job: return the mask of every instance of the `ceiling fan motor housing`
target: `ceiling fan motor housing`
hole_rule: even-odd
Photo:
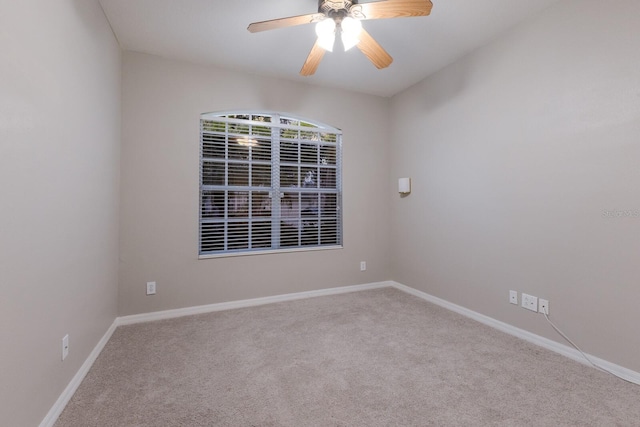
[[[327,16],[333,18],[336,16],[342,17],[347,16],[352,5],[357,3],[357,1],[343,0],[319,0],[318,12],[323,13]]]

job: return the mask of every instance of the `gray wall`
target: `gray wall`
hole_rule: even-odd
[[[391,112],[391,177],[412,176],[413,192],[408,198],[392,197],[391,224],[392,279],[548,338],[559,340],[542,316],[508,304],[508,290],[513,289],[549,299],[552,319],[587,352],[640,372],[639,296],[640,264],[640,166],[640,79],[639,30],[640,2],[634,0],[607,2],[581,0],[562,2],[392,99]],[[606,218],[605,210],[631,210],[634,217]]]
[[[123,55],[123,127],[121,223],[119,313],[125,315],[379,281],[389,279],[388,235],[389,225],[388,195],[391,190],[388,169],[388,99],[345,92],[168,60],[149,55],[128,52]],[[199,119],[201,113],[235,109],[269,110],[288,113],[329,124],[343,130],[344,249],[198,260],[198,215]],[[146,281],[157,281],[157,296],[145,296]],[[367,272],[359,272],[360,260],[367,261]]]
[[[6,425],[38,425],[116,316],[362,283],[392,279],[541,335],[557,339],[540,316],[507,303],[507,290],[514,289],[550,299],[552,318],[590,353],[640,372],[640,347],[638,297],[640,218],[604,217],[604,210],[640,211],[639,179],[640,91],[637,19],[640,2],[617,0],[605,7],[593,0],[565,1],[390,100],[172,61],[137,53],[125,53],[121,69],[119,48],[95,0],[2,2],[0,18],[0,195],[0,341],[0,412]],[[338,250],[197,260],[198,122],[201,112],[238,109],[282,111],[324,122],[344,130],[344,189],[345,249]],[[397,177],[412,176],[414,193],[401,200],[395,191]],[[66,361],[60,362],[60,338],[69,332],[72,350]],[[145,281],[158,281],[158,295],[144,295]],[[361,274],[360,261],[367,260],[369,269]],[[121,108],[123,149],[119,151]]]
[[[0,424],[8,426],[33,426],[39,424],[117,315],[117,276],[120,124],[120,51],[97,1],[2,0],[0,6],[0,163],[0,350]],[[61,338],[70,334],[70,355],[61,362]]]

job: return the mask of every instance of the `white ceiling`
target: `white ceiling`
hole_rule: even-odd
[[[224,68],[336,88],[345,88],[360,92],[383,96],[391,96],[411,86],[472,50],[485,44],[509,28],[561,0],[432,0],[434,6],[430,16],[369,21],[364,21],[364,27],[395,59],[389,68],[378,71],[357,48],[344,53],[338,41],[333,53],[326,54],[315,75],[308,77],[299,76],[299,71],[315,41],[314,25],[304,25],[251,34],[245,29],[252,22],[318,12],[316,0],[99,0],[123,49],[159,55],[163,57],[219,66]]]

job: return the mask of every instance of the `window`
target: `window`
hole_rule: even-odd
[[[248,113],[209,113],[201,115],[200,197],[200,218],[199,253],[201,257],[230,254],[317,248],[340,247],[342,243],[341,180],[341,132],[337,129],[297,118],[271,113],[264,114]]]

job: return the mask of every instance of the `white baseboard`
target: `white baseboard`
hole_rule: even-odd
[[[38,427],[52,427],[76,391],[104,347],[111,337],[117,326],[116,321],[114,321],[100,340],[78,371],[64,390]]]
[[[179,317],[225,310],[255,306],[314,297],[332,295],[374,289],[392,286],[392,282],[380,282],[374,283],[324,289],[304,292],[286,294],[252,299],[242,300],[176,309],[119,317],[116,321],[118,326]]]
[[[415,289],[399,283],[391,281],[391,286],[405,292],[472,319],[501,331],[517,337],[586,365],[592,366],[582,355],[581,353],[572,347],[565,345],[492,318]],[[586,354],[592,361],[603,368],[625,379],[630,382],[640,385],[640,373],[631,370],[591,355]]]
[[[340,294],[388,287],[392,287],[410,294],[509,334],[560,354],[579,362],[590,366],[580,353],[575,349],[481,314],[418,290],[393,281],[381,282],[359,285],[340,287],[237,301],[191,307],[118,317],[109,328],[38,427],[52,427],[77,389],[117,327],[121,325],[126,325],[212,312],[302,299],[314,297]],[[625,379],[636,384],[640,385],[640,373],[625,368],[594,356],[588,355],[594,362]]]
[[[127,316],[117,317],[68,385],[38,427],[52,427],[77,389],[117,327],[121,325],[126,325],[198,314],[267,304],[321,296],[325,296],[388,287],[392,286],[393,282],[380,282],[367,284],[339,287],[259,298],[206,305]]]

